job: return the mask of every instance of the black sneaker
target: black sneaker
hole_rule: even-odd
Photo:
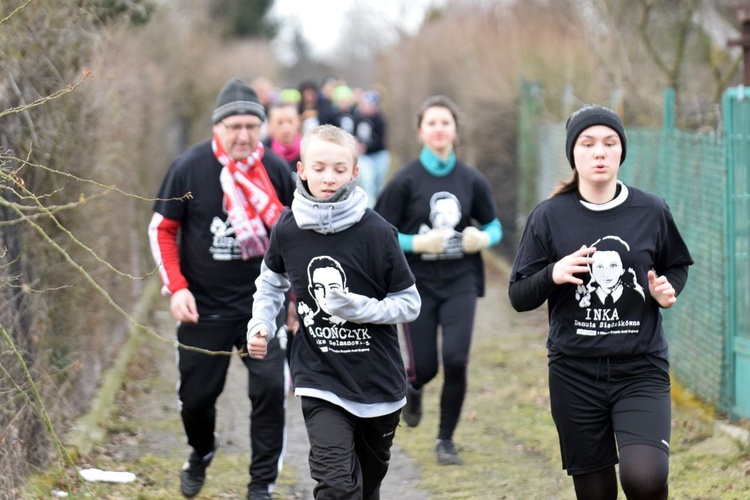
[[[422,388],[418,389],[413,388],[411,384],[407,384],[406,393],[406,404],[402,410],[402,416],[407,425],[411,427],[415,427],[419,425],[422,417]]]
[[[266,489],[262,489],[256,487],[256,488],[248,488],[247,500],[272,500],[272,495],[268,491],[266,487]]]
[[[459,456],[453,443],[451,440],[438,440],[436,447],[436,460],[439,465],[464,465],[463,461]]]
[[[218,434],[214,434],[214,440],[213,451],[203,457],[199,456],[195,451],[191,452],[188,460],[183,466],[181,474],[181,491],[184,497],[189,498],[195,497],[201,490],[205,481],[206,475],[206,470],[210,464],[216,450],[219,446]]]

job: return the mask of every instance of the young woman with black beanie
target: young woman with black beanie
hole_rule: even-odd
[[[666,499],[668,495],[669,448],[671,417],[669,365],[660,309],[672,307],[685,284],[692,259],[664,200],[618,181],[617,174],[626,156],[627,140],[623,124],[615,112],[599,105],[588,105],[571,114],[566,123],[566,152],[574,177],[537,206],[529,216],[511,272],[509,293],[512,305],[518,311],[534,310],[546,301],[549,312],[548,365],[551,412],[558,431],[563,467],[572,478],[578,499],[616,499],[618,492],[616,466],[619,462],[620,483],[627,498]]]

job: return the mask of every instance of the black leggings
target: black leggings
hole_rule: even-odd
[[[668,480],[669,456],[664,450],[650,445],[638,444],[633,444],[621,447],[619,455],[620,463],[619,467],[621,484],[626,497],[630,499],[653,500],[668,499]],[[618,494],[617,483],[617,478],[614,465],[602,470],[586,474],[573,476],[574,485],[577,498],[591,500],[605,500],[616,499]]]
[[[438,373],[438,326],[442,332],[442,357],[444,380],[440,401],[440,422],[438,438],[451,440],[458,423],[467,388],[467,371],[477,297],[474,292],[457,294],[449,298],[441,299],[420,291],[422,302],[420,315],[415,321],[404,326],[405,336],[409,352],[408,380],[415,389],[419,389],[433,379]]]
[[[252,455],[250,474],[254,487],[263,488],[275,483],[280,469],[285,443],[285,394],[284,355],[276,338],[269,343],[267,357],[260,361],[249,357],[241,358],[248,372],[248,395],[251,403],[250,426],[250,436]],[[200,456],[209,453],[212,449],[216,424],[216,402],[223,391],[231,358],[226,355],[210,355],[181,348],[177,350],[180,379],[178,390],[182,419],[188,443]],[[213,351],[230,351],[246,346],[247,319],[227,323],[206,321],[198,323],[183,323],[178,328],[177,336],[180,343]],[[227,397],[241,397],[241,394],[232,394]]]

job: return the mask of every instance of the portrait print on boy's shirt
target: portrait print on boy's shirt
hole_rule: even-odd
[[[303,300],[298,301],[297,312],[305,328],[321,350],[325,352],[347,353],[370,351],[370,336],[366,326],[347,321],[330,313],[327,306],[327,295],[332,290],[339,290],[348,294],[347,278],[342,266],[338,261],[328,256],[319,256],[312,259],[308,265],[307,271],[308,281],[308,291],[314,302],[314,306],[307,303]]]
[[[645,304],[645,293],[643,288],[638,282],[635,270],[625,266],[631,262],[629,244],[617,236],[608,235],[589,245],[597,249],[590,257],[595,261],[589,265],[589,281],[577,287],[575,298],[584,317],[575,320],[576,334],[585,335],[638,334],[640,327],[640,322]]]
[[[461,206],[457,197],[450,192],[443,191],[434,193],[430,200],[430,215],[429,215],[431,227],[425,224],[421,224],[417,234],[423,234],[433,229],[445,232],[445,249],[441,254],[424,253],[420,255],[423,260],[434,260],[457,259],[463,257],[462,240],[462,234],[455,229],[461,219]]]

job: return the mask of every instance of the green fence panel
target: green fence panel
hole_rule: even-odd
[[[572,171],[565,155],[565,142],[566,138],[563,124],[543,122],[539,124],[537,147],[537,156],[539,164],[539,169],[536,176],[537,181],[534,206],[540,201],[549,197],[559,181],[566,181],[572,177]]]
[[[535,192],[537,168],[537,152],[534,141],[535,128],[537,124],[541,106],[541,90],[538,84],[531,82],[521,82],[521,98],[519,107],[517,157],[519,191],[518,196],[518,208],[523,213],[528,213],[534,207],[536,199]]]
[[[728,174],[727,192],[728,204],[727,226],[730,230],[726,240],[727,252],[726,274],[731,278],[727,283],[727,305],[729,322],[726,355],[730,373],[726,385],[725,398],[732,414],[750,418],[750,237],[748,233],[750,226],[750,176],[748,172],[750,168],[750,97],[744,87],[731,88],[725,93],[723,101],[723,113],[727,145],[726,167]]]
[[[618,176],[626,183],[643,189],[663,197],[669,206],[695,261],[695,265],[691,267],[687,286],[674,307],[663,312],[665,332],[669,342],[671,365],[676,378],[703,400],[720,407],[724,375],[725,334],[726,329],[725,308],[726,299],[722,268],[723,264],[725,231],[724,227],[726,172],[724,166],[724,147],[715,136],[697,136],[677,131],[632,130],[628,134],[628,157]]]

